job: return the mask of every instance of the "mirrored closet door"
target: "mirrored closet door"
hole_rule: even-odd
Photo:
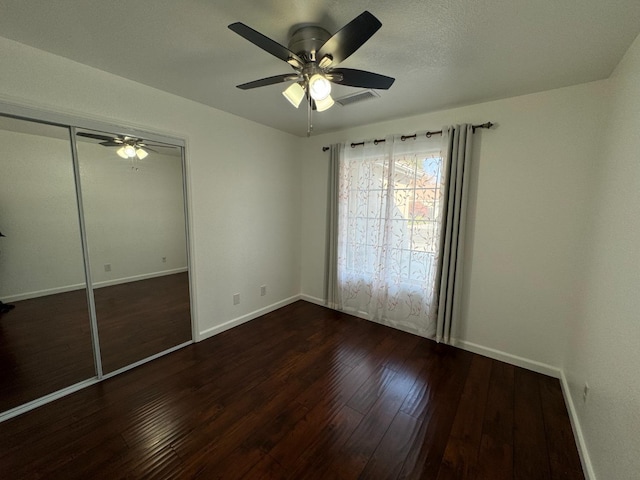
[[[46,119],[2,111],[0,118],[0,301],[0,422],[32,408],[192,342],[183,141],[141,132],[115,133],[98,122],[87,122],[92,129],[76,127],[50,113]]]
[[[79,221],[69,129],[0,116],[0,233],[0,299],[2,309],[0,315],[0,412],[6,411],[93,377],[96,373],[93,352]]]
[[[189,303],[189,281],[187,267],[187,247],[181,147],[145,140],[132,136],[85,130],[79,130],[76,138],[88,248],[103,370],[107,374],[188,341],[192,339]]]

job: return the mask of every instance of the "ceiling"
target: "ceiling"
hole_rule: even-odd
[[[367,9],[383,23],[382,28],[363,46],[340,65],[396,77],[395,84],[377,98],[345,107],[335,106],[314,116],[314,133],[322,133],[353,126],[550,89],[607,78],[640,31],[640,0],[429,0],[353,0],[349,1],[281,0],[134,0],[0,0],[0,36],[29,45],[299,136],[306,136],[306,108],[294,109],[281,94],[286,85],[281,84],[243,91],[234,86],[268,76],[292,72],[290,67],[226,28],[238,20],[286,46],[291,28],[300,23],[316,23],[333,33]],[[334,86],[333,98],[359,91],[352,87]]]

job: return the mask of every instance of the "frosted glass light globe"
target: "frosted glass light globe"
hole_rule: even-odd
[[[323,100],[329,96],[331,92],[331,84],[326,78],[319,74],[314,74],[309,81],[309,89],[311,97],[316,101]]]
[[[136,150],[134,147],[130,145],[126,145],[124,148],[124,153],[128,156],[126,157],[133,158],[136,154]]]

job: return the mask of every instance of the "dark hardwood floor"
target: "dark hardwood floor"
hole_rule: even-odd
[[[4,411],[95,376],[86,294],[84,289],[15,302],[15,309],[0,316],[0,412]],[[188,274],[181,273],[96,289],[94,293],[104,371],[107,373],[187,341],[191,339]]]
[[[554,379],[301,301],[0,424],[0,479],[26,478],[83,479],[151,478],[344,479],[584,479],[558,380]]]

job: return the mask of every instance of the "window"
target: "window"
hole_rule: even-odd
[[[435,312],[434,290],[439,252],[443,195],[443,165],[438,140],[409,140],[405,142],[389,139],[383,144],[344,149],[340,164],[338,247],[338,282],[343,308],[361,313],[367,312],[367,317],[412,330],[420,330],[433,319]]]

